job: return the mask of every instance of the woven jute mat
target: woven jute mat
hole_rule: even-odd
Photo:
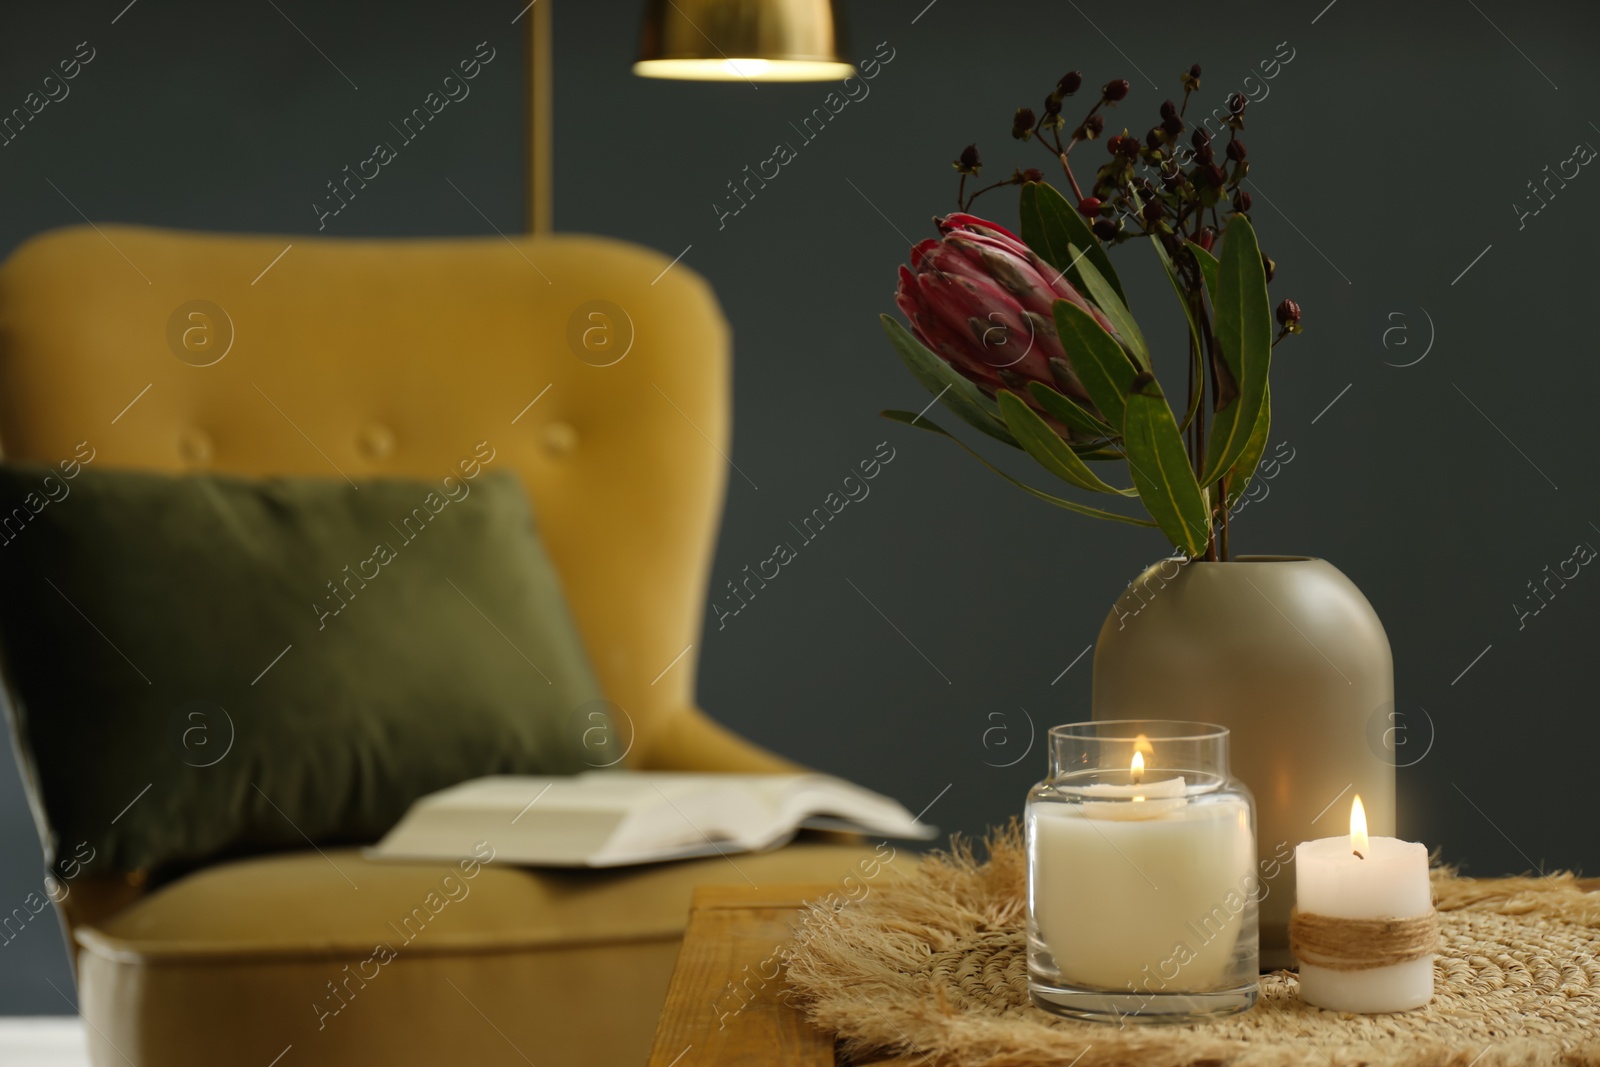
[[[1122,1027],[1060,1019],[1029,1004],[1025,936],[1025,851],[1016,825],[990,836],[984,862],[962,841],[924,860],[915,873],[851,899],[813,903],[804,916],[786,960],[790,993],[815,1024],[839,1033],[847,1054],[900,1052],[942,1067],[1133,1067],[1510,1067],[1514,1065],[1600,1065],[1600,893],[1585,893],[1568,874],[1538,878],[1466,879],[1436,870],[1433,885],[1442,931],[1434,1000],[1421,1011],[1367,1016],[1324,1011],[1299,1000],[1295,976],[1284,971],[1261,978],[1261,1000],[1247,1013],[1198,1024]]]

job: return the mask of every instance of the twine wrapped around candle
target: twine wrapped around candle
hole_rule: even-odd
[[[1302,963],[1337,971],[1367,970],[1393,966],[1436,954],[1439,940],[1439,924],[1436,910],[1413,918],[1348,919],[1316,914],[1304,914],[1295,909],[1291,913],[1289,931],[1291,953]]]

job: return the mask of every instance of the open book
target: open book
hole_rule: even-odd
[[[469,781],[417,800],[398,824],[367,854],[375,859],[455,860],[473,856],[477,843],[488,841],[498,862],[535,866],[608,867],[764,849],[783,844],[802,828],[849,830],[897,838],[928,839],[937,833],[895,800],[827,775],[739,775],[605,770],[560,777],[496,776]]]

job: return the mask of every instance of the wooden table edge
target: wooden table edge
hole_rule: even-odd
[[[777,999],[783,983],[775,955],[789,942],[800,908],[837,890],[833,883],[752,886],[700,886],[694,890],[686,932],[660,1017],[648,1067],[704,1067],[709,1064],[769,1063],[786,1067],[835,1067],[835,1036],[811,1026],[793,1006]],[[927,1061],[923,1055],[869,1061],[876,1067],[894,1067]],[[1575,883],[1587,892],[1600,891],[1600,878],[1579,878]],[[688,1058],[697,1041],[714,1057]],[[708,1030],[712,1018],[719,1023],[717,1030]],[[743,975],[743,988],[733,985]]]

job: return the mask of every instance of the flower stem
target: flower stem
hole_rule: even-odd
[[[962,211],[968,211],[977,198],[985,193],[994,189],[1020,183],[1012,178],[1008,178],[976,190],[960,206]]]
[[[1189,353],[1190,357],[1187,363],[1186,411],[1194,405],[1194,390],[1196,386],[1194,371],[1196,352],[1196,339],[1191,335],[1189,342]],[[1203,416],[1199,410],[1195,409],[1196,418],[1192,420],[1187,428],[1186,444],[1191,465],[1195,466],[1195,424]]]
[[[1191,297],[1195,305],[1196,317],[1201,326],[1201,344],[1202,368],[1199,382],[1195,383],[1195,387],[1201,390],[1201,401],[1197,409],[1194,422],[1195,442],[1193,463],[1194,475],[1197,481],[1203,476],[1206,457],[1206,432],[1209,413],[1204,401],[1207,376],[1205,364],[1209,362],[1209,354],[1215,345],[1202,300],[1196,292]],[[1207,539],[1205,559],[1209,561],[1218,561],[1218,551],[1215,507],[1208,508],[1207,521]],[[1216,396],[1216,382],[1212,380],[1212,396]]]
[[[1084,198],[1083,194],[1073,173],[1068,160],[1067,153],[1064,151],[1059,154],[1059,159],[1076,198],[1081,202]]]
[[[1231,558],[1230,541],[1230,530],[1229,521],[1230,517],[1224,478],[1219,478],[1217,485],[1218,498],[1221,504],[1221,546],[1220,555],[1221,561],[1227,561]]]

